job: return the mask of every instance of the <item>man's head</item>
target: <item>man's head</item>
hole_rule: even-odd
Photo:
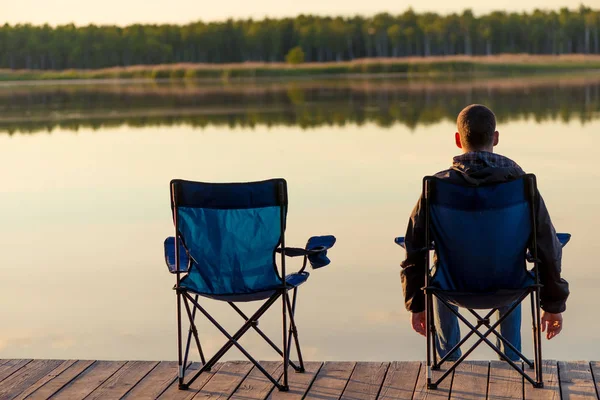
[[[487,151],[492,152],[494,146],[498,145],[499,134],[496,130],[496,119],[494,113],[488,108],[482,105],[476,104],[465,107],[459,114],[457,120],[457,127],[458,131],[455,135],[456,145],[465,152],[476,151]]]

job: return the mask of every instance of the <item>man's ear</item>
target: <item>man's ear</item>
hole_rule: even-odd
[[[461,141],[460,134],[461,133],[457,132],[455,134],[455,143],[458,148],[462,149],[463,147]]]
[[[494,146],[498,145],[499,141],[499,132],[497,131],[495,131],[493,135],[493,146]]]

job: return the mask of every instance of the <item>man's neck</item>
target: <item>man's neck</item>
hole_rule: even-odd
[[[486,152],[493,153],[493,148],[472,149],[469,149],[463,148],[463,154],[469,153],[472,152]]]

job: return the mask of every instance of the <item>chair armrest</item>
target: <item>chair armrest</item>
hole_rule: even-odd
[[[563,248],[564,248],[571,238],[571,234],[567,233],[557,233],[556,235],[558,240]],[[528,262],[532,263],[536,261],[533,257],[531,253],[527,250],[526,257],[527,262]]]
[[[395,243],[401,247],[405,249],[405,238],[403,237],[396,237],[394,240]]]
[[[324,246],[320,246],[309,250],[295,247],[286,247],[282,250],[281,248],[277,248],[276,251],[278,253],[282,253],[283,250],[285,250],[285,255],[289,257],[307,256],[319,253],[328,249]]]
[[[306,244],[305,248],[309,253],[307,257],[313,269],[316,269],[324,267],[330,264],[330,260],[327,256],[327,250],[333,247],[336,242],[336,238],[330,234],[325,236],[315,236],[310,238]]]
[[[175,237],[168,237],[164,242],[164,247],[165,261],[170,273],[177,273],[175,249]],[[189,268],[190,262],[190,257],[187,250],[183,244],[181,240],[179,242],[179,258],[180,264],[179,272],[187,272]]]
[[[395,243],[401,247],[405,249],[406,249],[405,237],[396,237],[394,240]],[[430,250],[435,250],[434,244],[432,243],[429,249]],[[425,250],[425,248],[421,249],[424,250]]]
[[[565,247],[568,242],[569,242],[571,238],[571,234],[567,233],[557,233],[557,238],[561,244],[562,247]]]
[[[305,256],[304,264],[300,272],[304,270],[308,261],[313,269],[317,269],[326,266],[331,262],[327,255],[327,250],[334,246],[336,239],[333,235],[327,235],[325,236],[314,236],[309,239],[304,249],[301,248],[289,247],[284,248],[285,255],[290,257]],[[279,253],[283,252],[281,248],[275,250]]]

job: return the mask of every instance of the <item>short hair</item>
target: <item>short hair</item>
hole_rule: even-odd
[[[483,105],[477,104],[473,104],[464,108],[459,114],[457,120],[457,128],[461,138],[462,145],[470,149],[477,150],[491,145],[493,142],[494,133],[496,129],[496,118],[494,114],[490,109]]]

